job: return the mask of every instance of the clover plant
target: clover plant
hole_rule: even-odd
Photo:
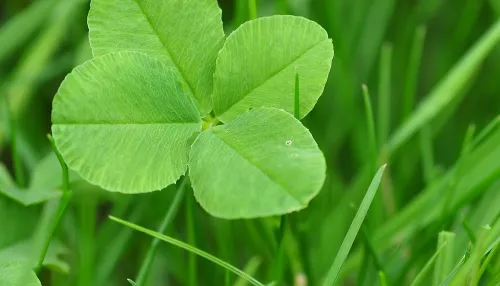
[[[324,181],[326,168],[324,157],[310,133],[294,115],[295,75],[300,77],[300,120],[311,111],[324,89],[334,53],[332,43],[324,29],[316,23],[302,17],[283,15],[260,18],[246,22],[225,38],[220,10],[216,0],[93,0],[88,18],[89,36],[94,58],[75,68],[64,80],[53,101],[52,130],[56,144],[67,164],[89,182],[109,191],[135,194],[160,190],[175,182],[188,171],[196,199],[208,213],[221,218],[248,218],[284,214],[304,208],[319,191]]]

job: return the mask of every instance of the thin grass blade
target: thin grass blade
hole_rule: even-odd
[[[349,229],[343,242],[331,267],[323,284],[325,286],[329,286],[334,285],[337,279],[340,272],[341,268],[349,253],[351,248],[364,220],[378,188],[384,171],[387,165],[383,165],[378,171],[373,179],[363,200],[357,212]]]
[[[228,270],[241,277],[253,285],[258,286],[265,286],[263,284],[247,274],[241,270],[222,260],[206,252],[196,248],[188,244],[170,237],[156,232],[126,221],[120,219],[112,216],[109,216],[110,219],[116,222],[133,229],[159,239],[165,242],[169,243],[193,253],[210,261]]]
[[[500,20],[498,20],[481,38],[434,89],[430,93],[414,113],[396,131],[389,141],[388,145],[388,149],[392,152],[397,149],[419,130],[423,126],[431,121],[443,109],[454,100],[454,99],[467,84],[474,73],[479,67],[482,62],[500,40]]]

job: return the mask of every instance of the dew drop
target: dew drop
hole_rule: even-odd
[[[288,140],[284,143],[289,146],[290,145],[292,144],[292,141],[290,140]]]

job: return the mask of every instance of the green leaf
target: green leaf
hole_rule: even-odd
[[[294,110],[294,99],[295,77],[298,69],[300,80],[300,114],[302,118],[310,112],[322,93],[329,73],[334,52],[331,40],[324,29],[316,23],[305,18],[293,16],[273,16],[256,19],[243,24],[229,36],[218,56],[214,78],[213,104],[215,113],[221,121],[228,122],[249,109],[262,106],[281,108],[293,114]]]
[[[171,0],[167,1],[145,0],[93,0],[88,19],[90,40],[94,56],[99,56],[107,53],[121,51],[136,51],[146,53],[158,58],[166,65],[173,68],[180,79],[186,92],[195,102],[202,115],[208,114],[211,109],[212,76],[215,68],[215,61],[218,53],[223,44],[225,38],[221,17],[221,12],[216,0]]]
[[[173,183],[186,171],[188,159],[188,138],[201,129],[199,113],[183,92],[174,72],[160,61],[147,55],[131,52],[117,52],[95,58],[76,68],[64,81],[54,99],[52,115],[52,131],[57,147],[68,165],[86,180],[107,190],[125,193],[142,193],[161,189]]]
[[[227,125],[217,126],[202,133],[192,145],[189,163],[191,181],[195,196],[204,209],[214,216],[233,219],[240,218],[249,218],[284,214],[305,208],[313,197],[318,193],[324,182],[326,169],[325,159],[309,131],[291,114],[279,109],[260,107],[243,114]]]
[[[42,286],[36,275],[30,266],[22,263],[12,262],[6,263],[0,263],[0,285],[7,286]]]

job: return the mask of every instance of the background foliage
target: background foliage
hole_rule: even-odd
[[[326,89],[317,106],[303,121],[318,142],[327,159],[327,180],[321,192],[306,210],[290,215],[288,232],[293,233],[285,243],[286,268],[284,274],[287,285],[301,285],[305,275],[310,285],[320,285],[336,255],[371,179],[380,165],[388,164],[381,186],[341,274],[341,279],[345,285],[376,285],[379,281],[378,270],[383,272],[389,285],[409,284],[437,251],[436,261],[422,281],[438,285],[467,252],[472,254],[458,273],[479,280],[480,265],[485,265],[483,281],[493,283],[500,272],[500,257],[493,254],[487,264],[482,257],[500,236],[500,156],[500,129],[494,126],[500,115],[500,40],[500,0],[432,0],[410,1],[382,0],[257,0],[258,16],[284,13],[304,16],[319,22],[328,32],[335,46],[335,56]],[[26,248],[37,247],[37,239],[46,232],[48,218],[56,207],[53,201],[36,205],[39,199],[54,195],[51,191],[60,186],[60,168],[46,137],[50,129],[50,115],[52,98],[63,78],[72,68],[90,58],[86,21],[89,0],[5,0],[0,3],[0,157],[6,168],[0,168],[0,262],[29,253]],[[43,285],[125,285],[126,278],[134,278],[152,239],[106,219],[110,214],[156,230],[176,194],[174,186],[162,192],[132,196],[108,193],[91,186],[73,174],[72,187],[74,195],[53,239],[40,276]],[[166,233],[227,261],[262,281],[272,281],[278,218],[228,221],[212,218],[199,207],[188,188],[178,212]],[[161,243],[148,280],[150,285],[223,285],[227,274],[223,269],[173,246]],[[220,0],[227,35],[249,17],[248,1]],[[368,87],[373,105],[375,138],[371,137],[362,94],[362,83]],[[230,284],[240,283],[237,277],[229,275]],[[37,195],[27,200],[23,192]]]

